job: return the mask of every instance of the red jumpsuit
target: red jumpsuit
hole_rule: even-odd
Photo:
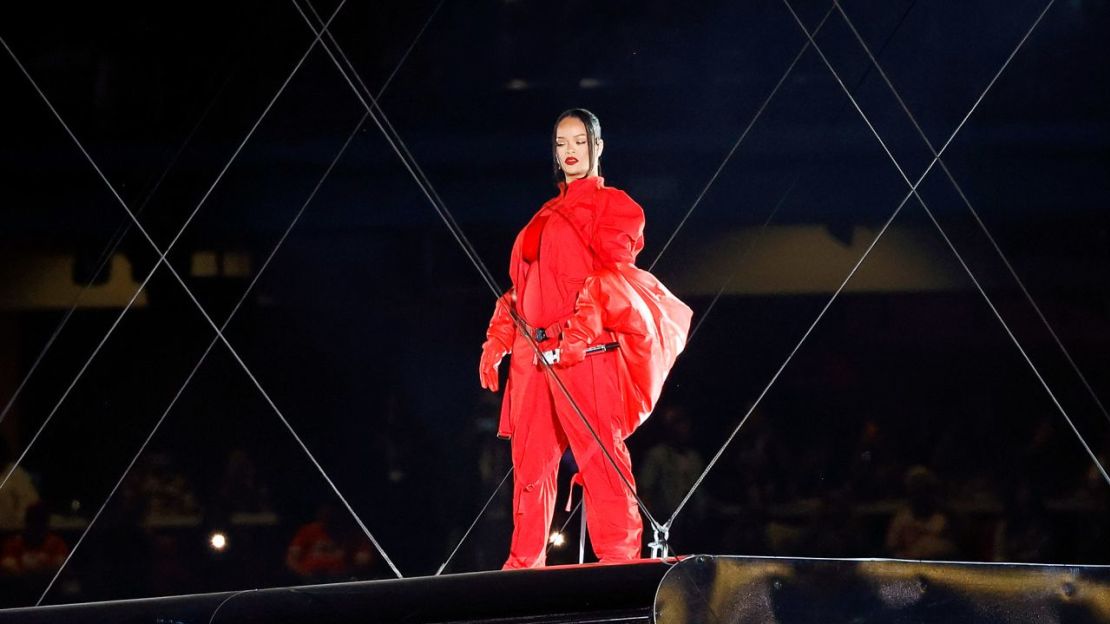
[[[513,290],[499,300],[487,333],[487,341],[496,341],[512,354],[498,435],[511,438],[514,472],[514,530],[506,568],[542,566],[555,502],[559,461],[568,444],[577,461],[584,492],[588,529],[599,561],[616,561],[640,558],[642,522],[630,485],[634,486],[629,454],[624,439],[647,417],[660,393],[665,376],[684,345],[692,312],[648,273],[634,267],[635,257],[643,247],[644,211],[622,191],[605,186],[601,177],[589,177],[561,186],[560,195],[547,202],[517,238],[509,261]],[[550,338],[539,345],[545,350],[557,347],[561,333],[591,345],[618,342],[621,349],[588,356],[582,361],[556,373],[614,461],[610,461],[549,373],[536,363],[533,348],[512,319],[507,306],[513,306],[532,332],[543,327]]]

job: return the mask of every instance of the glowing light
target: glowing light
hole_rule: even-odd
[[[210,536],[209,541],[211,548],[217,551],[223,551],[227,546],[227,536],[221,532],[215,532]]]
[[[566,543],[566,539],[563,533],[556,531],[550,535],[549,541],[552,546],[557,548],[562,546]]]

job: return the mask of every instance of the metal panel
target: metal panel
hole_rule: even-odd
[[[877,560],[762,558],[727,556],[698,556],[683,560],[669,570],[656,593],[655,618],[659,624],[701,624],[879,622],[945,623],[962,622],[1051,624],[1056,623],[1110,623],[1110,566],[995,564]]]

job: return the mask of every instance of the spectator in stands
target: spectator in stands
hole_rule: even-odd
[[[1110,523],[1106,520],[1110,515],[1110,492],[1099,466],[1110,470],[1110,433],[1107,433],[1103,447],[1103,451],[1096,456],[1099,465],[1089,461],[1081,487],[1077,493],[1079,501],[1084,501],[1090,510],[1083,514],[1083,520],[1077,528],[1077,542],[1086,546],[1072,559],[1077,562],[1104,563],[1110,559]]]
[[[1007,500],[1004,517],[998,523],[994,537],[993,557],[995,561],[1049,563],[1053,561],[1055,549],[1050,524],[1041,498],[1035,494],[1028,483],[1022,483],[1011,492]]]
[[[916,559],[944,559],[955,555],[956,549],[951,537],[951,522],[949,516],[940,508],[939,499],[940,483],[934,474],[923,466],[915,466],[906,471],[905,484],[908,501],[896,513],[888,528],[885,543],[888,554],[897,558]]]
[[[245,449],[233,449],[229,455],[216,499],[217,509],[228,514],[239,512],[246,513],[262,513],[271,511],[269,488],[258,476],[255,462]]]
[[[687,411],[682,407],[670,406],[657,416],[662,422],[664,430],[661,441],[648,450],[637,477],[638,492],[650,509],[663,513],[672,513],[693,485],[706,465],[701,453],[692,446],[693,422]],[[691,509],[686,512],[696,515],[698,511]]]
[[[896,495],[899,478],[903,468],[898,466],[895,460],[897,454],[886,426],[879,419],[872,417],[864,421],[858,433],[850,467],[850,486],[858,500],[873,501]]]
[[[199,590],[193,568],[180,547],[180,536],[172,533],[157,533],[151,532],[144,553],[149,560],[149,577],[147,581],[150,593],[154,595],[167,595],[191,593]]]
[[[49,512],[41,501],[26,508],[24,529],[19,533],[5,540],[0,555],[0,568],[6,576],[30,578],[52,575],[63,564],[68,553],[68,547],[61,537],[48,530]]]
[[[305,583],[333,582],[366,576],[374,560],[372,547],[368,539],[359,534],[351,522],[344,522],[335,505],[325,504],[319,509],[316,520],[303,526],[298,530],[288,548],[286,556],[286,566]]]
[[[140,495],[146,503],[147,518],[195,515],[199,513],[199,506],[196,495],[188,477],[178,467],[171,454],[163,452],[150,453],[146,459],[143,471],[137,481]]]
[[[796,554],[803,556],[842,557],[856,557],[868,555],[864,541],[862,537],[864,530],[854,516],[852,502],[847,490],[830,492],[822,497],[809,525],[802,532],[797,547]]]
[[[663,424],[662,440],[648,450],[636,476],[637,490],[647,507],[655,513],[670,516],[693,486],[705,467],[705,461],[699,451],[692,445],[693,422],[688,412],[683,407],[669,406],[656,416]],[[696,492],[682,512],[672,529],[672,536],[678,540],[677,545],[685,550],[702,545],[695,543],[692,527],[699,526],[705,514],[706,499],[702,492]]]
[[[0,475],[0,479],[12,472],[7,482],[0,491],[0,531],[7,530],[17,530],[22,528],[26,513],[29,508],[40,500],[39,494],[28,472],[24,470],[22,466],[15,466],[8,445],[0,440],[0,465],[3,471]]]
[[[506,556],[505,545],[512,530],[512,490],[507,487],[499,487],[511,467],[510,447],[495,436],[500,414],[500,401],[498,396],[491,393],[483,392],[476,407],[471,436],[471,446],[477,449],[477,459],[472,476],[462,491],[469,491],[471,500],[484,500],[495,492],[497,499],[488,507],[471,540],[474,545],[472,568],[479,570],[496,569],[502,564]],[[457,528],[451,542],[456,544],[466,528],[465,524]]]

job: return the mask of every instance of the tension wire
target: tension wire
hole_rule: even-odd
[[[307,208],[331,173],[366,120],[368,116],[365,112],[355,125],[318,182],[302,205],[257,272],[220,328],[221,332],[226,329],[298,222]],[[156,433],[219,339],[218,335],[210,343],[153,428],[110,494],[84,531],[88,532]],[[393,572],[400,578],[401,574],[384,549],[336,487],[332,484],[333,489],[368,538],[381,555]],[[433,12],[400,59],[379,91],[379,96],[385,92],[391,81],[405,61],[435,14]],[[331,485],[331,481],[322,467],[286,420],[285,424],[304,451]],[[84,538],[84,532],[78,542]]]
[[[685,224],[729,162],[767,107],[810,46],[810,41],[805,41],[778,81],[759,107],[754,115],[696,198],[648,268],[649,272],[653,270]],[[820,31],[834,10],[835,6],[831,5],[816,27],[816,31]]]
[[[95,281],[110,263],[116,251],[131,227],[131,221],[125,217],[112,235],[97,261],[97,266],[88,282],[78,291],[71,301],[65,313],[36,357],[0,413],[0,423],[2,423],[47,354],[61,334],[80,304],[80,300],[92,288]],[[234,76],[233,69],[209,102],[160,175],[145,194],[144,198],[136,210],[136,215],[142,215],[148,205],[195,135]]]
[[[1051,389],[1047,382],[1017,338],[936,217],[920,195],[915,191],[919,203],[999,322],[1076,436],[1106,482],[1110,486],[1110,476]],[[935,159],[947,173],[949,179],[974,215],[974,210],[952,175],[947,169],[933,145],[885,72],[879,64],[847,15],[835,0],[836,7],[879,72],[885,82],[933,155]],[[1038,23],[1051,7],[1055,0],[1050,0],[1037,18]],[[1016,274],[997,245],[994,246],[1017,280]],[[1058,344],[1074,367],[1074,362],[1057,338]],[[895,165],[904,178],[908,181],[900,166],[894,161]],[[976,220],[986,232],[985,226],[976,213]],[[1030,297],[1030,301],[1039,314],[1039,309]],[[1076,369],[1086,386],[1086,378]],[[1101,408],[1101,402],[1095,397],[1096,402]],[[1022,291],[1028,293],[1022,284]],[[994,242],[988,231],[987,236]],[[1056,337],[1050,326],[1049,331]],[[1041,319],[1047,324],[1042,314]],[[829,70],[834,71],[830,64]]]
[[[910,189],[901,201],[841,284],[806,331],[749,409],[708,464],[667,521],[665,526],[671,526],[727,448],[805,341],[878,242],[910,198],[916,194],[916,189],[930,172],[986,96],[1044,16],[1043,12],[1029,29],[1013,51],[980,94],[918,179],[912,183],[906,178]],[[874,129],[869,120],[834,71],[835,78],[889,157],[898,165],[880,136]],[[788,0],[783,0],[787,8],[827,65],[828,63]]]
[[[792,193],[802,175],[802,171],[814,162],[817,152],[810,153],[807,163],[799,169],[788,187],[779,198],[772,210],[764,220],[757,233],[741,253],[735,263],[736,267],[722,284],[709,304],[699,317],[687,340],[687,347],[704,324],[727,289],[738,275],[745,259],[764,237],[767,230],[788,198]],[[878,50],[877,55],[881,55],[900,28],[918,1],[914,0],[907,7]],[[855,88],[859,88],[870,74],[870,66],[868,66],[856,82]],[[833,126],[827,125],[822,132],[822,137],[814,144],[822,144]],[[844,102],[833,119],[838,120],[849,103]],[[828,16],[827,14],[813,31],[815,36],[820,30]],[[805,46],[810,45],[807,39]]]
[[[14,471],[22,462],[32,447],[115,330],[159,267],[166,259],[166,255],[174,246],[222,178],[279,97],[303,64],[308,55],[315,46],[318,40],[310,46],[247,134],[173,239],[148,273],[75,376],[24,449],[0,483],[0,490],[4,487]],[[5,49],[61,125],[121,204],[126,205],[82,144],[4,39],[0,36],[0,43]],[[129,219],[136,221],[131,210],[127,208]],[[346,1],[342,0],[332,19]]]
[[[367,536],[379,549],[383,556],[400,577],[400,574],[365,526],[350,506],[323,469],[315,459],[288,422],[277,406],[273,402],[248,367],[222,333],[222,329],[217,326],[171,264],[165,262],[169,250],[180,238],[188,224],[215,187],[243,147],[285,88],[302,65],[305,59],[319,41],[318,36],[309,47],[268,105],[261,116],[251,129],[247,136],[240,144],[237,150],[198,205],[166,249],[162,251],[138,220],[135,214],[119,194],[81,142],[72,131],[44,93],[20,62],[6,42],[2,38],[0,41],[62,126],[124,209],[135,225],[159,255],[159,259],[124,309],[110,328],[108,333],[103,339],[78,374],[78,379],[86,369],[112,332],[118,325],[123,316],[133,303],[158,266],[164,263],[186,294],[190,298],[207,321],[216,332],[218,340],[222,341],[268,403],[282,421],[335,492],[340,499],[345,504]],[[54,576],[36,604],[40,605],[60,575],[62,570],[71,559],[73,555],[95,521],[106,506],[107,500],[86,528],[81,537],[67,556],[61,567]],[[345,0],[342,0],[329,18],[329,23],[333,20],[345,4]],[[54,414],[77,380],[75,379],[49,416]],[[109,499],[122,482],[122,477],[109,496]],[[144,443],[144,448],[153,436],[153,430]],[[135,456],[127,470],[133,466],[138,456]],[[29,444],[20,460],[31,446]],[[35,437],[42,431],[46,422]],[[31,444],[35,443],[33,438]]]
[[[376,99],[367,91],[365,96],[329,47],[325,44],[324,48],[341,74],[382,132],[450,232],[477,270],[495,297],[500,298],[502,291],[458,224],[422,172],[401,138],[392,127]],[[630,494],[646,517],[653,525],[658,526],[658,522],[637,494],[630,481],[619,468],[616,462],[552,366],[542,354],[542,348],[528,330],[527,325],[512,306],[508,306],[509,312],[517,326],[539,358],[546,371],[582,421]],[[326,31],[332,43],[340,55],[347,58],[325,25],[319,31],[295,0],[290,0],[311,30],[319,36]],[[361,82],[357,72],[351,65],[351,73]],[[311,8],[311,3],[306,0],[306,4]]]

